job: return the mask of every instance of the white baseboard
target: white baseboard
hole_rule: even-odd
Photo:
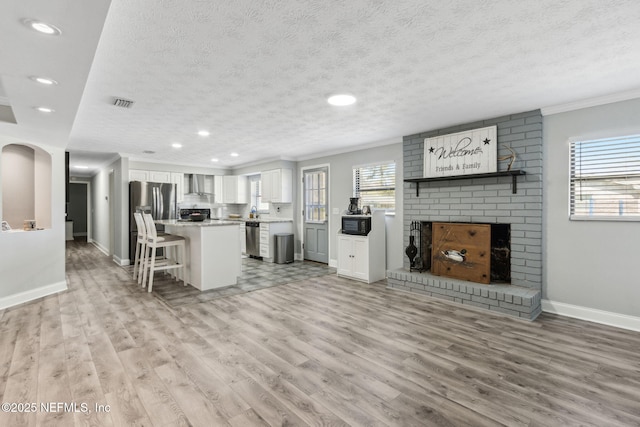
[[[0,310],[24,303],[62,291],[67,290],[67,284],[65,280],[61,282],[55,283],[31,290],[12,295],[6,297],[0,298]]]
[[[113,257],[113,261],[120,266],[126,266],[130,265],[130,260],[128,259],[122,259],[114,255]]]
[[[337,268],[338,264],[336,259],[330,259],[329,262],[329,267]]]
[[[90,243],[92,244],[99,250],[103,253],[108,256],[109,255],[109,251],[108,248],[106,248],[98,242],[94,240],[93,239]]]
[[[635,331],[640,331],[640,317],[631,316],[622,314],[563,303],[543,299],[541,303],[543,311],[560,315],[598,323]]]

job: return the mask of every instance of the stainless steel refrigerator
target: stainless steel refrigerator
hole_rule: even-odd
[[[132,262],[135,255],[135,251],[137,236],[137,226],[133,215],[135,212],[150,213],[154,219],[176,219],[177,206],[176,205],[176,184],[133,181],[131,181],[129,187],[129,203],[130,217],[129,221],[130,239],[129,258]],[[158,231],[164,231],[164,226],[157,226]]]

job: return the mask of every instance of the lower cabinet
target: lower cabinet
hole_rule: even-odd
[[[340,235],[338,237],[338,264],[337,271],[338,275],[345,276],[369,282],[369,243],[367,237]]]
[[[367,236],[354,235],[338,233],[337,238],[337,275],[346,277],[370,283],[385,279],[386,275],[386,243],[384,217],[384,212],[380,211],[372,214],[372,226],[371,230]]]
[[[284,233],[292,233],[292,222],[271,222],[273,223],[260,222],[260,256],[267,262],[273,262],[275,254],[275,234]]]

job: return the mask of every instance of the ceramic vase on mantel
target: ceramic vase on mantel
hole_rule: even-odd
[[[417,254],[418,250],[416,246],[415,245],[415,236],[412,235],[408,237],[410,241],[405,251],[405,252],[408,257],[410,261],[410,267],[414,267],[414,260]]]

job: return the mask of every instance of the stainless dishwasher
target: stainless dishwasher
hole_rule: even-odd
[[[245,223],[246,231],[246,252],[248,256],[255,257],[260,257],[260,222],[255,222],[249,221]]]

